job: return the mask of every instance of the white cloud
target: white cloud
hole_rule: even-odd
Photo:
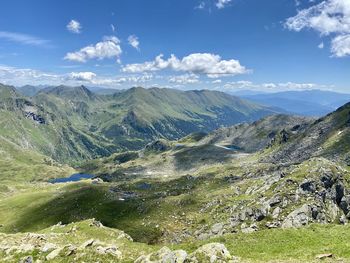
[[[350,38],[350,0],[325,0],[308,8],[298,11],[297,15],[286,20],[285,25],[288,29],[293,30],[298,32],[304,29],[312,29],[318,32],[323,36],[330,35],[336,35],[333,37],[331,50],[334,56],[338,57],[342,57],[350,55],[348,51],[350,47],[348,39]]]
[[[350,54],[350,34],[346,35],[340,35],[334,38],[331,43],[331,50],[334,56],[337,57],[342,57],[349,56]]]
[[[82,26],[81,26],[80,22],[79,22],[75,20],[71,20],[67,25],[66,28],[67,26],[68,31],[72,32],[73,33],[77,34],[81,33]]]
[[[120,46],[120,42],[118,38],[114,36],[108,36],[104,37],[103,41],[96,43],[98,44],[88,46],[81,49],[79,51],[67,53],[64,59],[67,60],[79,62],[85,62],[90,59],[97,59],[101,60],[107,58],[115,58],[118,60],[121,54],[122,54],[122,50]]]
[[[211,78],[216,78],[220,76],[232,76],[249,72],[244,66],[242,66],[238,60],[230,59],[232,60],[222,60],[220,56],[218,55],[206,53],[195,53],[184,57],[182,59],[178,59],[175,55],[171,55],[168,59],[164,60],[162,54],[156,57],[155,60],[137,64],[129,64],[121,68],[123,72],[133,73],[148,72],[157,71],[166,69],[176,71],[199,74],[204,74]]]
[[[128,42],[131,46],[139,51],[140,50],[139,48],[139,44],[140,44],[137,36],[133,35],[130,35],[128,38]]]
[[[233,0],[217,0],[216,5],[217,8],[220,9],[224,8]]]
[[[12,32],[0,31],[0,39],[4,39],[9,41],[16,42],[22,44],[37,46],[49,47],[50,45],[50,41],[48,40],[43,39],[30,35],[19,33]]]
[[[222,83],[222,80],[220,79],[215,79],[217,80],[213,80],[212,83],[213,84],[218,84]]]
[[[71,72],[69,75],[69,79],[73,80],[84,81],[92,81],[96,76],[96,74],[92,72]]]
[[[169,78],[169,82],[171,83],[184,84],[192,84],[199,83],[199,76],[192,73],[190,74],[185,74],[177,76],[173,76]]]
[[[0,65],[0,78],[2,83],[14,85],[20,85],[31,84],[35,85],[40,84],[55,83],[59,83],[61,79],[59,75],[50,73],[43,72],[38,70],[22,68],[18,68],[2,65]]]
[[[115,77],[98,75],[93,72],[73,72],[61,74],[57,74],[49,73],[38,70],[31,69],[10,67],[5,65],[0,65],[0,75],[1,83],[17,86],[22,86],[27,84],[36,85],[61,85],[61,84],[73,86],[82,84],[87,85],[99,86],[112,88],[125,84],[124,87],[129,87],[136,84],[144,85],[149,82],[151,82],[154,78],[153,74],[148,73],[136,75],[120,76]]]
[[[112,32],[115,32],[115,26],[112,24],[110,25],[111,27]]]
[[[318,46],[319,49],[323,49],[324,47],[324,43],[322,41]]]

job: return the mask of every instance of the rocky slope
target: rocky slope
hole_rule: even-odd
[[[273,150],[266,159],[267,162],[299,163],[312,157],[322,156],[335,161],[349,164],[350,156],[349,146],[350,138],[350,104],[349,102],[332,113],[315,121],[301,133],[293,135],[293,134],[287,132],[285,137],[288,137],[283,144],[273,148]]]

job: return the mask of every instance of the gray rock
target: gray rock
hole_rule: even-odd
[[[228,262],[232,259],[232,257],[227,249],[224,244],[218,243],[211,243],[204,245],[199,248],[189,256],[190,262],[196,263],[213,262],[221,263]]]
[[[51,252],[46,256],[46,260],[52,260],[56,258],[61,252],[63,248],[58,248],[56,249]]]
[[[282,228],[286,228],[299,227],[304,226],[308,224],[311,218],[311,208],[309,205],[305,204],[303,206],[295,210],[289,214],[283,222],[282,224]]]
[[[272,207],[276,206],[277,204],[281,203],[282,200],[280,196],[279,195],[275,195],[275,196],[271,198],[268,202],[269,206]]]
[[[146,255],[141,256],[135,260],[135,263],[184,263],[186,260],[188,256],[186,251],[182,250],[177,250],[173,251],[171,250],[167,247],[163,247],[158,251],[157,252]]]
[[[33,262],[33,257],[31,256],[27,256],[23,258],[18,262],[23,263],[33,263],[34,261]]]
[[[277,219],[282,211],[283,210],[279,207],[277,207],[273,210],[272,214],[272,218],[274,219]]]
[[[44,252],[45,253],[53,250],[57,248],[57,246],[55,244],[51,243],[45,243],[43,247],[41,248],[41,252]]]
[[[82,249],[86,249],[85,248],[93,245],[94,243],[94,239],[90,239],[86,241],[78,248]]]
[[[222,235],[224,231],[224,224],[222,223],[218,223],[214,224],[211,228],[211,232],[215,235]]]

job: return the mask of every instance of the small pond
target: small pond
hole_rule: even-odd
[[[73,174],[69,177],[57,178],[50,180],[49,182],[54,184],[57,183],[74,182],[86,179],[90,179],[94,177],[95,176],[90,174],[76,173],[78,174]]]

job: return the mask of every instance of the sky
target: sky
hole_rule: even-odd
[[[186,90],[195,89],[209,89],[225,91],[254,90],[271,92],[289,90],[318,89],[331,90],[350,93],[350,0],[161,0],[5,0],[1,2],[0,17],[0,82],[17,86],[28,85],[78,85],[122,89],[135,86],[150,87],[166,87]]]

